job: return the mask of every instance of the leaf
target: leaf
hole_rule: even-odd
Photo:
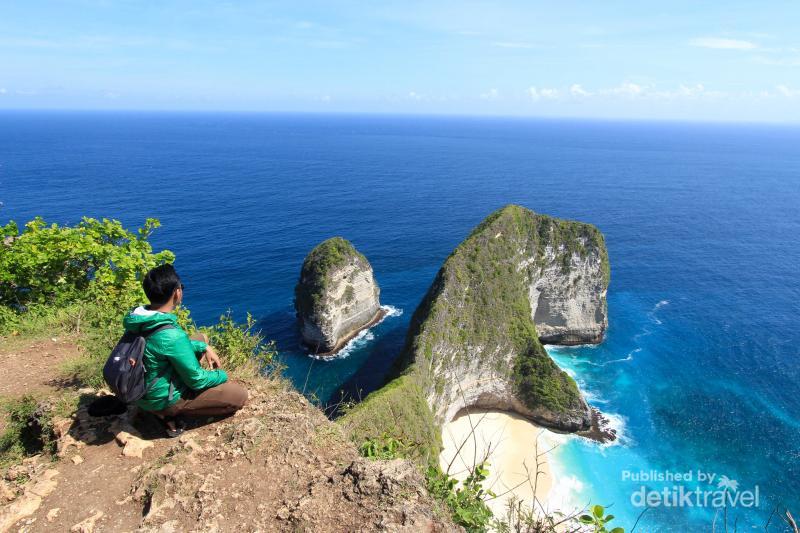
[[[579,517],[579,521],[582,523],[586,524],[590,524],[594,523],[594,519],[592,516],[584,514]]]
[[[593,515],[598,518],[602,518],[604,513],[604,509],[602,505],[597,505],[593,506],[592,511]]]

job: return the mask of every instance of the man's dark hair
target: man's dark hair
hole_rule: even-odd
[[[171,297],[176,289],[181,286],[181,280],[172,264],[164,264],[150,270],[144,277],[142,284],[145,293],[151,304],[158,306],[165,304]]]

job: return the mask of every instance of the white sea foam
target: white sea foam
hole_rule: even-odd
[[[384,318],[397,317],[403,315],[403,309],[399,308],[389,305],[380,306],[386,313]]]
[[[616,413],[603,412],[602,415],[607,419],[606,427],[616,431],[616,439],[602,443],[597,443],[597,446],[603,448],[607,448],[615,446],[629,446],[631,441],[626,432],[626,428],[627,422],[625,417]]]
[[[632,350],[623,358],[610,360],[602,363],[597,364],[589,362],[596,366],[600,366],[602,367],[614,363],[618,363],[632,361],[634,358],[634,354],[641,352],[643,348],[637,348]]]
[[[652,309],[648,314],[648,316],[655,324],[660,325],[663,323],[656,315],[656,312],[662,308],[670,303],[669,300],[660,300]],[[650,333],[648,330],[648,334]]]
[[[388,305],[383,305],[381,308],[385,314],[380,320],[368,328],[362,330],[354,337],[340,350],[334,356],[326,356],[311,354],[307,355],[315,360],[328,361],[338,359],[343,359],[349,357],[354,351],[364,347],[375,338],[374,334],[371,330],[388,318],[397,317],[403,315],[403,309]]]

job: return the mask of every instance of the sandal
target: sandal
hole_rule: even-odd
[[[185,422],[181,419],[177,417],[171,416],[158,417],[162,422],[164,426],[165,431],[168,438],[173,438],[178,437],[184,433],[186,426]]]

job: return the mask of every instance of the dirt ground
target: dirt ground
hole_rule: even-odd
[[[59,369],[64,362],[81,354],[81,350],[74,337],[60,336],[41,339],[0,338],[0,398],[17,397],[26,394],[42,393],[57,389],[60,385],[57,380],[60,374]]]
[[[5,472],[0,484],[0,532],[78,531],[83,532],[156,531],[409,531],[458,531],[442,508],[428,496],[418,467],[405,460],[375,461],[362,458],[338,426],[282,380],[255,378],[246,382],[251,397],[243,410],[226,420],[198,420],[178,439],[167,439],[159,422],[150,415],[131,409],[122,416],[91,417],[85,407],[104,391],[82,390],[82,406],[71,419],[56,420],[58,458],[33,457]],[[1,357],[25,375],[29,387],[53,387],[49,364],[23,363],[24,357],[48,353],[47,361],[63,361],[75,351],[66,340],[49,340],[2,351]],[[16,395],[28,388],[4,383],[5,390]]]

